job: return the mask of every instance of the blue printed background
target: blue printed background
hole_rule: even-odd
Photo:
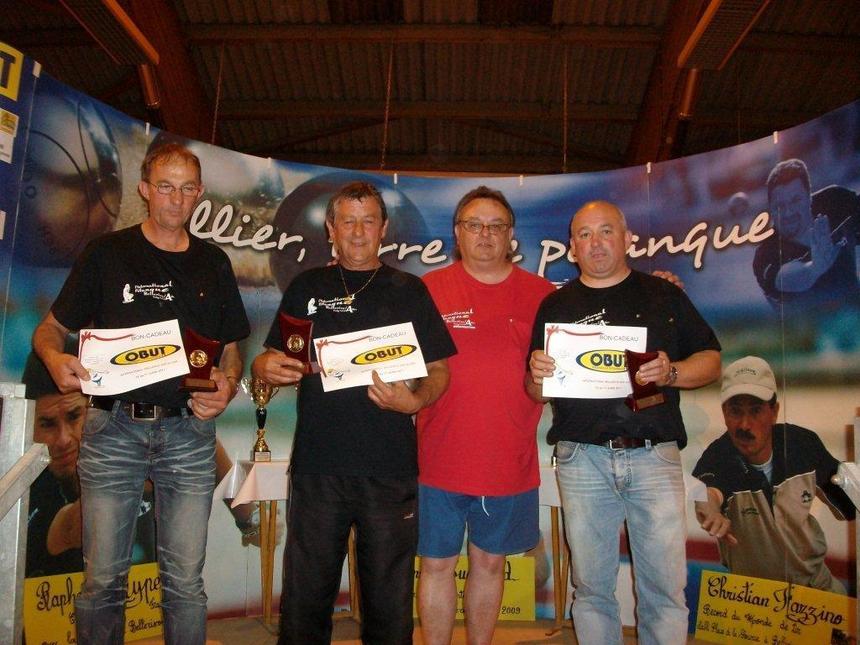
[[[813,192],[833,183],[860,192],[860,102],[772,137],[697,156],[614,171],[571,175],[441,179],[364,173],[255,158],[199,142],[187,142],[201,159],[206,193],[191,222],[192,233],[219,244],[231,257],[254,331],[242,346],[247,362],[259,352],[284,286],[301,270],[328,262],[332,252],[322,225],[327,198],[341,183],[361,176],[380,186],[391,216],[385,261],[418,274],[452,261],[452,209],[465,192],[481,183],[504,191],[516,213],[517,262],[559,284],[577,275],[575,265],[566,258],[569,217],[585,201],[598,198],[617,202],[626,213],[630,229],[639,236],[632,250],[632,266],[641,270],[669,269],[683,278],[688,295],[716,330],[724,348],[724,364],[750,352],[768,359],[783,379],[783,409],[788,421],[814,429],[837,458],[849,458],[860,371],[860,342],[856,327],[860,306],[855,294],[831,294],[830,304],[810,310],[776,309],[765,299],[751,268],[756,245],[746,239],[754,220],[765,212],[760,233],[770,231],[765,179],[779,160],[798,156],[809,166]],[[0,257],[7,297],[0,342],[0,369],[4,380],[19,380],[33,328],[49,308],[78,252],[95,235],[139,222],[146,214],[137,190],[140,162],[152,143],[177,138],[131,119],[43,74],[36,79],[27,60],[18,101],[2,98],[2,108],[14,111],[21,119],[11,164],[2,164],[2,208],[6,213]],[[252,603],[256,554],[241,551],[225,509],[214,509],[209,561],[246,561],[248,589],[239,589],[207,564],[210,610],[216,614],[243,613]],[[683,463],[688,472],[706,445],[724,431],[716,387],[685,394],[683,410],[691,439]],[[219,437],[233,459],[246,458],[253,434],[253,405],[237,399],[219,421]],[[293,393],[285,391],[270,404],[268,437],[277,458],[288,456],[295,416]],[[853,585],[854,555],[847,527],[829,517],[822,511],[835,573]],[[717,550],[691,517],[689,521],[691,568],[695,573],[700,559],[713,563]],[[539,615],[551,615],[552,583],[539,567]],[[548,461],[551,450],[543,440],[549,422],[546,412],[538,433],[543,461]],[[648,253],[649,239],[663,243]],[[541,519],[548,536],[548,513]]]

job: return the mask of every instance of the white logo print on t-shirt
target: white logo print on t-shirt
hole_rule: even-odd
[[[152,283],[144,285],[136,285],[132,288],[127,283],[123,290],[123,304],[133,303],[135,295],[150,297],[157,300],[171,301],[175,299],[172,293],[172,280],[164,284]]]

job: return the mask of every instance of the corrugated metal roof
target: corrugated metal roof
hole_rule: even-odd
[[[682,11],[705,0],[465,0],[158,0],[174,10],[188,61],[162,73],[163,93],[190,77],[200,82],[197,112],[218,114],[216,143],[241,151],[337,166],[375,167],[380,161],[388,85],[389,56],[393,53],[387,159],[403,168],[524,172],[559,172],[562,167],[566,60],[569,120],[567,142],[569,167],[598,169],[634,163],[633,140],[662,140],[673,120],[679,86],[685,76],[659,55],[660,49],[679,46],[670,37],[681,28]],[[702,71],[693,115],[678,149],[683,155],[729,145],[802,121],[859,98],[860,92],[860,15],[855,1],[782,0],[771,2],[723,70]],[[146,112],[134,67],[115,65],[61,6],[34,0],[37,12],[25,2],[15,3],[6,13],[0,37],[40,60],[49,74],[133,116],[168,123],[172,114]],[[143,0],[125,0],[125,6],[146,32],[147,12],[133,13]]]

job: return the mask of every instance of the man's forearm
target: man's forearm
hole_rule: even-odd
[[[238,348],[238,343],[232,342],[226,345],[223,351],[219,364],[220,369],[223,371],[225,376],[233,388],[232,397],[238,392],[240,380],[242,376],[243,364],[242,358]]]
[[[713,350],[704,350],[695,353],[685,359],[678,361],[673,361],[672,365],[677,369],[677,380],[671,385],[684,389],[693,389],[707,385],[715,381],[720,377],[721,365],[721,359],[720,352]]]
[[[539,403],[547,403],[550,399],[542,396],[542,385],[535,382],[530,373],[526,372],[524,379],[524,386],[528,395],[535,401]]]
[[[813,263],[808,261],[794,260],[783,265],[778,271],[775,282],[775,287],[784,292],[802,292],[810,289],[822,273],[817,271]]]
[[[62,353],[68,331],[56,320],[50,311],[39,324],[34,331],[32,339],[32,345],[35,352],[43,361],[47,363],[53,353]]]
[[[420,380],[414,393],[420,402],[419,409],[429,406],[437,400],[444,392],[447,388],[449,381],[449,370],[447,364],[447,359],[444,359],[426,364],[428,375]]]
[[[706,490],[708,498],[708,502],[703,502],[708,505],[712,510],[718,513],[721,513],[722,505],[724,497],[721,491],[713,486],[708,486]]]
[[[722,495],[719,490],[708,486],[707,491],[707,501],[696,501],[694,504],[697,518],[700,524],[704,525],[707,524],[707,528],[710,528],[710,523],[717,517],[721,515]]]
[[[34,351],[42,360],[51,377],[62,394],[81,389],[81,380],[89,380],[89,373],[81,364],[76,355],[64,353],[65,340],[68,335],[69,330],[57,321],[50,311],[34,331],[32,343]]]

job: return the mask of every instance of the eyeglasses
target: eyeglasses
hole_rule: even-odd
[[[511,225],[507,223],[497,223],[485,224],[477,220],[471,219],[469,220],[461,220],[457,222],[459,224],[469,232],[473,234],[481,234],[485,228],[487,229],[491,235],[499,235],[511,228]]]
[[[189,197],[198,195],[199,190],[199,186],[195,184],[185,184],[178,188],[169,183],[164,182],[156,184],[147,181],[148,184],[154,187],[159,194],[164,195],[172,195],[177,189],[181,192],[183,196]]]

